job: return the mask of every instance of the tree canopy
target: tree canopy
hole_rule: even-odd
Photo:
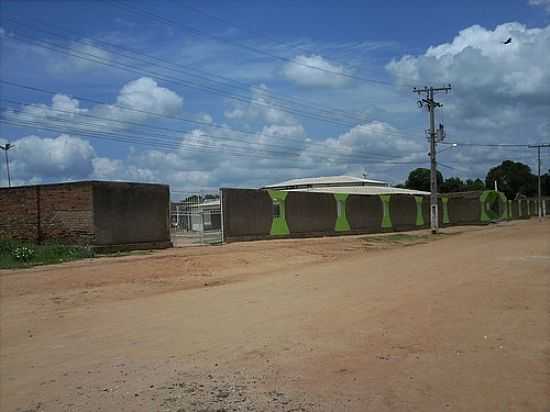
[[[520,162],[516,162],[509,160],[505,160],[499,165],[490,169],[484,181],[479,178],[475,179],[467,179],[464,181],[459,177],[450,177],[445,180],[443,176],[438,170],[437,175],[439,193],[471,191],[480,191],[494,188],[494,182],[497,181],[498,190],[504,192],[509,199],[515,198],[518,194],[530,197],[537,195],[537,176],[531,173],[530,167]],[[418,168],[411,171],[404,185],[397,186],[415,190],[430,191],[430,169],[424,168]],[[546,174],[541,175],[542,196],[550,196],[550,169]]]
[[[430,176],[431,174],[430,169],[424,168],[417,168],[410,172],[407,180],[405,183],[405,188],[410,189],[424,191],[430,191]],[[440,186],[443,181],[443,176],[438,170],[437,175],[438,186]]]
[[[510,160],[506,160],[499,165],[489,170],[486,177],[485,182],[487,187],[492,188],[495,181],[497,182],[498,190],[504,192],[508,198],[512,199],[518,195],[532,196],[537,193],[537,178],[532,174],[529,166],[519,162],[515,162]]]

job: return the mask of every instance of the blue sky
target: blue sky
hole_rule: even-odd
[[[403,1],[285,1],[136,1],[132,2],[64,1],[5,1],[1,3],[1,80],[40,89],[42,92],[1,83],[2,111],[0,142],[13,141],[12,166],[15,184],[96,178],[164,182],[179,190],[212,190],[220,186],[256,187],[290,178],[339,174],[362,175],[398,183],[403,180],[411,169],[427,165],[425,131],[427,114],[418,108],[410,86],[453,84],[453,93],[439,98],[445,105],[437,120],[446,124],[449,141],[487,143],[533,143],[550,141],[550,0],[438,2],[429,7]],[[508,157],[534,165],[534,153],[523,149],[498,149],[457,147],[441,153],[442,171],[445,176],[484,177],[487,169]],[[6,172],[1,168],[0,184],[6,184]],[[511,46],[501,43],[512,36]]]

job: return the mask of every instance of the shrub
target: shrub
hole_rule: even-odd
[[[16,247],[12,252],[12,255],[14,259],[20,262],[29,262],[33,257],[35,253],[34,249],[24,246],[18,246],[20,247]]]
[[[54,243],[49,243],[38,245],[33,245],[32,243],[12,240],[0,240],[0,269],[6,269],[20,267],[26,267],[36,265],[51,264],[86,258],[91,258],[95,257],[95,253],[93,249],[89,247],[79,246],[70,246]]]

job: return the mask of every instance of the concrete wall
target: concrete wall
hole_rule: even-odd
[[[48,242],[89,245],[99,248],[117,246],[121,249],[138,247],[146,244],[150,247],[165,247],[170,245],[169,216],[169,186],[129,183],[87,181],[0,189],[0,239],[13,239],[30,241],[35,243]]]
[[[451,222],[456,225],[471,224],[476,224],[480,222],[481,211],[480,192],[464,192],[466,193],[442,195],[442,199],[449,199],[447,203],[449,222],[445,223],[440,218],[440,223],[445,224],[450,224]]]
[[[300,237],[345,234],[374,233],[415,229],[426,227],[429,223],[429,213],[428,198],[424,196],[394,195],[372,196],[302,192],[285,192],[269,190],[229,189],[222,189],[224,241],[277,238],[282,237]]]
[[[289,232],[298,235],[306,235],[331,233],[335,232],[335,222],[337,211],[337,204],[333,195],[320,193],[313,196],[309,193],[305,192],[288,192],[285,205],[286,209],[286,219]]]
[[[377,233],[381,231],[381,225],[384,215],[384,207],[383,203],[378,196],[350,195],[347,200],[347,216],[350,226],[352,232],[357,233]]]
[[[101,182],[93,182],[93,203],[95,234],[94,245],[105,245],[136,244],[146,242],[170,242],[169,211],[170,203],[168,186],[151,184]]]
[[[247,189],[222,189],[222,206],[224,239],[256,239],[269,237],[272,225],[272,201],[267,191]]]
[[[294,237],[370,233],[413,230],[430,227],[429,197],[398,194],[390,195],[356,195],[303,192],[285,192],[269,190],[222,189],[224,241]],[[439,221],[441,226],[472,224],[483,224],[507,219],[527,217],[527,202],[523,201],[524,213],[519,215],[520,207],[516,201],[508,201],[503,194],[492,191],[441,194],[439,201]]]
[[[423,227],[429,222],[429,217],[425,220],[424,208],[420,211],[422,218],[422,223],[417,224],[417,217],[419,212],[416,200],[414,196],[398,194],[394,195],[390,195],[389,198],[391,225],[392,229],[396,231],[401,231],[412,230]],[[429,199],[426,197],[421,197],[423,206],[425,204],[429,214]]]

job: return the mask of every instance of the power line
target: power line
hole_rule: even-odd
[[[61,122],[55,122],[47,126],[38,122],[17,120],[19,121],[15,121],[3,119],[2,122],[16,127],[29,128],[60,133],[65,133],[97,139],[111,141],[128,144],[142,145],[152,149],[156,149],[166,151],[173,153],[175,149],[184,151],[199,152],[211,149],[223,149],[223,156],[241,158],[280,159],[272,154],[268,153],[263,154],[259,152],[250,153],[242,151],[228,150],[222,145],[200,144],[186,144],[161,140],[138,135],[130,135],[113,132],[89,131],[68,127]]]
[[[233,100],[245,103],[261,106],[272,109],[275,108],[287,113],[315,120],[323,121],[338,126],[344,126],[348,127],[354,124],[325,117],[325,116],[305,111],[301,109],[286,107],[276,103],[267,103],[241,95],[231,93],[221,89],[174,77],[161,74],[157,72],[140,70],[133,66],[118,62],[110,62],[93,54],[82,51],[76,52],[64,46],[44,40],[38,40],[25,36],[19,35],[18,41],[22,38],[26,42],[53,51],[83,60],[141,75],[145,75],[161,81],[180,85],[189,88],[206,91],[210,93],[226,97]]]
[[[471,143],[449,142],[439,142],[442,144],[453,145],[458,146],[462,146],[469,147],[467,146],[478,147],[494,147],[498,148],[513,147],[522,147],[527,148],[527,147],[535,145],[535,144],[493,144]],[[540,143],[543,145],[549,143]]]
[[[25,42],[37,45],[37,46],[80,59],[130,72],[151,77],[158,80],[181,85],[185,87],[202,90],[212,93],[228,97],[237,101],[262,106],[270,109],[275,108],[287,113],[325,122],[338,126],[355,127],[356,124],[336,120],[301,110],[284,107],[276,103],[267,103],[239,95],[232,94],[220,89],[210,87],[172,77],[168,77],[155,72],[139,70],[134,67],[124,63],[107,61],[96,55],[82,51],[78,52],[58,44],[49,42],[45,40],[38,40],[19,34],[18,41],[22,38]],[[404,135],[396,131],[384,131],[384,134],[392,136],[402,136]]]
[[[266,38],[273,43],[277,44],[280,46],[286,46],[285,44],[280,42],[279,40],[265,32],[264,32],[239,25],[227,19],[218,16],[192,5],[188,4],[180,4],[181,7],[191,10],[198,14],[201,14],[209,18],[242,30],[260,37]],[[320,55],[320,52],[306,47],[305,46],[297,45],[298,46],[293,46],[294,50],[301,50],[307,53]],[[355,44],[347,48],[348,49],[347,53],[350,53],[350,50],[360,47],[360,44]],[[323,55],[331,59],[336,60],[339,58],[323,52]],[[340,52],[340,57],[342,56],[342,52]]]
[[[57,109],[49,108],[48,110],[58,113],[64,113],[72,116],[76,115],[87,118],[96,119],[105,122],[114,123],[117,125],[140,127],[147,129],[160,130],[166,132],[184,133],[190,130],[180,130],[163,127],[147,125],[138,122],[118,120],[94,115],[87,113],[78,113]],[[301,149],[290,147],[285,145],[256,142],[224,136],[219,136],[202,133],[199,137],[204,138],[223,139],[223,143],[228,141],[246,144],[250,150],[250,145],[262,147],[264,146],[287,149]],[[368,153],[362,156],[361,155],[340,153],[333,153],[330,155],[351,159],[360,159],[365,160],[369,158],[374,158],[381,157],[389,159],[396,158],[380,154],[372,153]],[[38,119],[48,123],[64,121],[68,124],[79,124],[95,128],[102,125],[97,123],[89,123],[77,121],[73,118],[69,119],[52,119],[47,117],[43,119]],[[178,138],[178,136],[152,132],[147,132],[146,137],[153,136],[159,136],[163,138]],[[7,113],[17,113],[17,116],[26,115],[31,117],[31,120],[37,123],[41,123],[40,121],[32,120],[33,115],[22,111],[18,112],[12,111]],[[272,150],[273,153],[294,155],[296,153],[286,150]],[[8,99],[3,100],[12,104],[21,105],[25,104],[19,101]],[[308,151],[312,154],[327,155],[320,152]],[[306,147],[309,143],[302,141]]]
[[[464,169],[459,168],[448,165],[445,164],[439,161],[438,160],[438,165],[448,169],[459,171],[463,171]]]
[[[184,29],[196,36],[206,37],[214,40],[232,45],[239,48],[285,62],[289,62],[300,66],[334,75],[351,79],[393,87],[393,83],[376,79],[371,79],[358,76],[343,72],[337,72],[315,66],[297,62],[293,59],[275,54],[247,45],[234,41],[222,38],[222,37],[208,33],[194,27],[186,25],[156,14],[147,10],[129,6],[124,4],[121,1],[116,3],[111,3],[112,5],[126,9],[143,16],[151,17],[159,21],[175,27],[179,29]]]
[[[43,27],[48,27],[41,23],[27,24],[16,18],[10,17],[4,19],[20,26],[32,28],[33,32],[38,31],[52,36],[82,44],[87,44],[99,50],[105,50],[96,46],[96,44],[102,44],[109,48],[118,52],[117,57],[125,57],[148,64],[152,64],[171,71],[188,75],[227,87],[231,87],[249,92],[254,85],[245,83],[216,74],[210,73],[190,66],[173,63],[155,56],[148,55],[144,53],[122,45],[110,43],[103,40],[94,39],[93,42],[89,40],[77,40],[66,35],[54,31],[35,28],[36,24]],[[301,104],[306,107],[309,106],[323,115],[344,116],[351,120],[360,121],[365,120],[355,116],[357,115],[341,109],[326,107],[297,98],[282,97],[271,93],[270,96],[273,100],[283,102],[283,104]],[[120,50],[130,53],[139,57],[131,57],[125,54],[120,53]],[[223,80],[212,80],[212,76]],[[71,32],[65,29],[62,29],[64,33]]]
[[[258,132],[251,132],[251,131],[219,124],[187,118],[180,115],[168,115],[135,108],[117,102],[116,104],[111,104],[104,101],[78,95],[71,94],[70,97],[83,101],[101,105],[107,105],[127,111],[139,113],[154,117],[180,121],[200,126],[221,129],[221,130],[235,132],[246,135],[257,136]],[[58,94],[58,92],[42,88],[35,86],[25,85],[18,83],[0,79],[0,83],[2,83],[10,86],[43,94],[54,95]],[[394,133],[385,130],[377,132],[382,136],[409,137],[406,135],[397,131]],[[285,140],[294,140],[302,142],[302,139],[288,136],[284,136]],[[311,144],[321,144],[319,143],[311,142]]]
[[[58,123],[72,125],[81,125],[97,129],[99,123],[78,121],[71,119],[46,118],[39,121],[32,119],[32,115],[23,111],[17,112],[8,110],[8,113],[17,113],[18,116],[26,115],[31,117],[27,122],[32,125],[41,125],[45,122],[52,124]],[[306,154],[317,156],[325,156],[329,158],[336,157],[347,159],[350,161],[383,158],[388,160],[401,158],[374,153],[367,153],[363,155],[340,153],[335,153],[327,154],[310,150]],[[155,126],[146,125],[135,122],[119,120],[92,115],[88,113],[79,113],[78,116],[124,125],[141,127],[149,129],[180,133],[179,130]],[[199,137],[206,138],[223,139],[224,146],[229,147],[231,145],[226,144],[226,140],[247,144],[247,152],[250,151],[250,145],[259,146],[280,147],[284,149],[294,149],[284,145],[280,145],[256,142],[252,142],[245,140],[228,137],[214,136],[203,132]],[[149,138],[152,136],[157,136],[163,139],[177,139],[178,136],[155,132],[148,132],[142,137]],[[288,154],[293,155],[297,155],[297,153],[286,150],[269,150],[262,149],[267,152],[284,155]],[[74,112],[51,108],[48,110],[59,113],[64,113],[75,116]],[[71,129],[72,133],[88,132],[91,130],[85,129]],[[20,105],[22,102],[7,99],[7,102]],[[305,150],[308,142],[301,142],[305,144],[303,150]],[[26,121],[23,119],[15,119],[15,121]],[[13,122],[13,119],[8,118],[8,120]],[[299,150],[302,148],[293,148]]]
[[[157,130],[179,133],[187,133],[193,130],[185,130],[173,129],[164,127],[148,125],[138,122],[119,120],[95,115],[88,113],[76,113],[80,116],[86,117],[123,125],[134,126]],[[288,149],[288,145],[270,143],[250,142],[250,141],[229,136],[223,136],[213,135],[203,132],[201,136],[213,138],[239,142],[261,146],[281,147]],[[363,156],[362,158],[374,157],[395,158],[401,158],[373,152],[361,152],[363,151],[350,154],[341,154],[342,156],[355,157]],[[296,139],[296,142],[304,145],[315,146],[320,146],[324,149],[326,149],[326,145],[318,142],[308,142]],[[65,111],[60,109],[56,109],[48,107],[48,110],[59,113],[65,113],[74,116],[76,112]],[[27,103],[15,100],[5,99],[6,102],[12,103],[18,105],[28,105]],[[255,137],[261,136],[261,133],[250,133]],[[43,119],[46,121],[50,121],[53,119]],[[90,124],[97,127],[97,124]],[[23,114],[27,114],[29,113],[21,112]]]
[[[161,151],[166,151],[173,153],[174,149],[194,152],[198,151],[201,152],[221,150],[220,154],[224,156],[233,157],[241,159],[257,158],[262,159],[287,160],[267,151],[259,152],[228,150],[223,145],[195,144],[160,141],[157,139],[151,138],[147,139],[142,136],[135,136],[111,132],[87,131],[80,129],[73,129],[66,127],[61,127],[54,125],[50,126],[46,126],[40,123],[31,121],[16,121],[3,119],[1,122],[17,127],[27,128],[31,127],[35,129],[50,131],[61,133],[68,133],[88,137],[95,139],[111,141],[128,144],[132,144],[141,145]],[[389,160],[384,161],[379,160],[375,161],[369,161],[370,164],[390,165],[388,166],[399,165],[424,164],[426,163],[413,161],[407,162],[400,162]],[[302,153],[309,157],[316,158],[321,157],[317,155],[310,156],[310,153]],[[329,157],[324,157],[329,160],[334,160]],[[295,154],[298,157],[302,154]]]
[[[146,75],[158,80],[181,85],[187,87],[201,90],[205,90],[212,93],[228,97],[234,100],[266,107],[271,109],[275,108],[285,112],[316,120],[320,120],[338,126],[354,127],[357,125],[340,121],[336,121],[318,116],[305,112],[281,108],[280,106],[261,102],[241,96],[229,94],[226,92],[206,86],[199,85],[175,78],[167,77],[154,72],[142,71],[126,64],[120,63],[111,63],[92,54],[84,52],[79,52],[92,57],[85,57],[67,48],[54,43],[49,43],[43,40],[38,40],[19,35],[19,37],[25,39],[26,42],[63,54],[99,64],[142,75]],[[397,136],[404,136],[397,132],[386,131],[382,134]]]
[[[242,134],[255,135],[257,132],[251,132],[243,129],[231,128],[213,123],[188,118],[180,116],[163,114],[134,108],[126,105],[121,105],[120,103],[110,104],[101,100],[71,94],[71,97],[79,100],[101,105],[109,105],[127,111],[139,113],[160,118],[175,120],[193,124],[231,130]],[[50,95],[55,95],[60,92],[50,90],[34,86],[26,85],[0,79],[0,83],[19,88]]]

